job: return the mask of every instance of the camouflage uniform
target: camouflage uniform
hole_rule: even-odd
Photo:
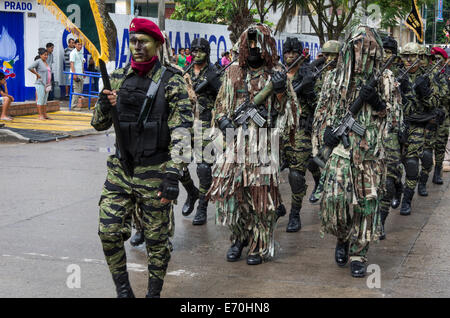
[[[157,279],[162,284],[170,258],[170,254],[172,247],[169,239],[174,233],[173,203],[161,204],[161,198],[156,194],[166,172],[173,172],[179,174],[184,164],[170,158],[170,153],[178,153],[182,146],[183,136],[175,129],[180,128],[191,129],[193,120],[191,103],[188,97],[185,81],[180,75],[175,73],[168,79],[167,84],[164,88],[164,95],[169,107],[169,115],[167,123],[170,131],[171,139],[169,147],[169,160],[158,164],[151,164],[145,165],[135,164],[133,177],[126,174],[116,154],[109,157],[107,161],[108,172],[99,203],[100,211],[98,233],[102,242],[106,260],[113,277],[127,272],[125,248],[123,243],[131,236],[131,214],[137,209],[136,204],[142,213],[142,226],[145,238],[147,252],[149,279]],[[99,101],[96,105],[91,124],[96,130],[101,131],[109,129],[112,125],[111,112],[102,110],[104,105]],[[138,75],[129,66],[116,70],[111,75],[111,89],[119,91],[124,82]],[[145,76],[156,83],[161,77],[162,68],[155,67]],[[189,162],[189,158],[184,158],[184,162]],[[120,100],[120,91],[118,95]]]
[[[421,67],[414,73],[410,73],[408,78],[401,84],[402,96],[402,100],[406,130],[405,134],[406,138],[406,142],[404,146],[402,157],[406,173],[406,179],[404,189],[404,195],[400,212],[403,215],[409,215],[411,212],[411,202],[419,176],[419,160],[423,155],[426,137],[426,127],[429,123],[428,121],[422,122],[417,121],[413,117],[418,115],[422,116],[432,114],[438,105],[438,100],[433,85],[430,86],[431,92],[431,96],[421,99],[413,89],[413,86],[417,79],[425,74],[425,70]],[[413,54],[421,49],[416,49],[417,43],[408,43],[403,50],[410,50]],[[427,160],[432,164],[432,157]],[[425,166],[431,164],[427,161]],[[406,52],[401,53],[406,55]]]
[[[299,115],[292,87],[287,80],[287,90],[281,102],[272,93],[264,102],[264,109],[271,114],[277,111],[279,115],[269,116],[263,128],[271,127],[277,130],[261,129],[251,118],[248,123],[248,131],[244,125],[235,129],[237,138],[227,140],[224,148],[226,152],[219,154],[213,168],[213,182],[208,194],[212,202],[216,202],[216,222],[229,227],[233,244],[230,250],[239,243],[241,247],[235,259],[231,260],[227,257],[227,261],[234,261],[239,258],[244,244],[249,246],[248,264],[260,264],[261,260],[271,258],[274,254],[274,244],[273,233],[277,218],[275,210],[281,204],[281,195],[279,191],[280,176],[277,144],[284,133],[290,133],[293,139],[294,127]],[[273,75],[271,71],[282,71],[281,65],[277,64],[278,58],[276,54],[275,42],[268,27],[258,24],[244,32],[240,37],[239,60],[239,65],[233,65],[227,70],[215,104],[215,126],[220,128],[227,118],[232,120],[234,112],[240,104],[248,99],[253,100],[254,96],[264,88],[270,87]],[[254,72],[247,66],[248,48],[248,32],[257,29],[257,41],[265,64]],[[265,164],[261,158],[253,158],[252,154],[259,154],[269,155],[270,162]],[[257,257],[257,262],[249,263],[252,258]],[[240,160],[240,154],[245,155],[244,161]],[[264,139],[264,130],[269,132]]]
[[[355,120],[366,128],[364,135],[360,136],[352,131],[348,133],[350,146],[347,150],[340,142],[334,149],[324,168],[316,195],[321,196],[320,210],[321,228],[321,236],[329,232],[338,238],[336,249],[336,260],[339,266],[344,266],[350,254],[352,276],[360,277],[365,275],[365,264],[370,241],[378,240],[380,233],[380,218],[377,212],[385,181],[386,170],[385,163],[385,151],[383,142],[389,131],[387,120],[399,102],[395,93],[395,81],[391,71],[386,69],[378,83],[379,101],[387,107],[378,113],[369,103],[364,103],[361,110],[355,115]],[[328,73],[325,79],[314,119],[313,130],[313,155],[317,155],[318,151],[324,144],[323,138],[327,127],[337,127],[350,106],[359,94],[358,89],[374,70],[374,63],[381,64],[382,48],[381,40],[373,30],[367,27],[358,27],[351,36],[350,41],[345,44],[339,57],[338,68]],[[354,68],[345,67],[354,62]],[[344,256],[338,260],[338,252]]]

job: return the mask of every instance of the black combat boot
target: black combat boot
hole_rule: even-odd
[[[281,204],[277,207],[276,212],[276,220],[278,221],[279,218],[285,216],[286,214],[286,210],[284,205],[282,204]]]
[[[130,244],[133,246],[138,246],[144,243],[145,240],[144,233],[143,231],[137,231],[132,237],[130,241]]]
[[[443,183],[442,176],[441,178],[442,172],[442,166],[435,166],[434,173],[432,181],[435,184],[442,185]]]
[[[262,263],[262,257],[258,254],[254,254],[252,255],[248,255],[247,258],[247,264],[250,265],[258,265]]]
[[[349,253],[349,242],[343,242],[339,240],[338,239],[337,244],[335,250],[335,260],[338,266],[342,267],[346,265],[348,261]]]
[[[393,209],[397,209],[400,206],[403,189],[403,186],[401,182],[397,182],[399,183],[395,183],[395,186],[396,190],[393,197],[391,202],[391,206]]]
[[[160,293],[162,289],[164,281],[158,278],[152,277],[154,278],[149,278],[148,283],[148,291],[146,295],[146,298],[160,298]]]
[[[315,185],[313,190],[309,198],[309,202],[312,203],[316,203],[319,199],[314,196],[315,193],[318,187],[320,180],[320,176],[314,176]]]
[[[386,209],[382,209],[380,210],[381,224],[381,234],[379,238],[380,240],[384,240],[386,238],[385,227],[385,221],[389,213],[390,212]]]
[[[194,208],[195,204],[195,203],[199,197],[199,192],[198,188],[195,187],[193,183],[190,183],[186,186],[187,196],[186,200],[182,208],[182,214],[183,216],[187,216],[191,214]]]
[[[428,179],[428,175],[421,173],[419,178],[418,185],[418,194],[421,196],[428,196],[428,193],[426,188],[426,184]]]
[[[207,201],[204,195],[200,195],[199,203],[197,209],[196,214],[194,217],[192,224],[195,225],[202,225],[206,223],[207,219],[207,213],[208,199]]]
[[[401,204],[400,214],[403,215],[410,215],[411,213],[411,202],[414,194],[414,190],[410,189],[407,187],[405,187],[403,195],[402,206]]]
[[[119,274],[113,274],[112,276],[115,286],[116,286],[117,298],[135,298],[135,296],[132,290],[129,280],[128,274],[126,271],[125,273]]]
[[[354,277],[364,277],[366,274],[366,267],[364,262],[358,261],[351,261],[350,265],[351,275]]]
[[[295,205],[292,205],[291,210],[289,215],[289,219],[288,224],[286,230],[286,232],[297,232],[301,229],[300,210],[302,208]]]
[[[227,252],[227,261],[230,262],[234,262],[240,259],[243,248],[249,243],[245,242],[242,242],[238,240],[236,240],[234,244],[231,246]]]

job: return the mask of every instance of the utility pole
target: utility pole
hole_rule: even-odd
[[[434,10],[433,27],[433,46],[436,42],[436,26],[437,28],[436,22],[437,24],[436,20],[437,14],[436,15],[438,4],[438,0],[435,0],[434,6]]]
[[[158,25],[161,31],[164,31],[165,29],[165,1],[163,0],[159,0],[158,7]]]

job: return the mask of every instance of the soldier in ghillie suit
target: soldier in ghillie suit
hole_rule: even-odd
[[[239,64],[234,64],[227,70],[215,104],[215,127],[219,128],[226,137],[225,152],[219,154],[213,169],[213,182],[208,194],[213,202],[216,202],[216,222],[230,227],[232,245],[227,253],[227,261],[233,262],[239,260],[244,246],[250,246],[246,264],[253,265],[260,264],[274,255],[274,229],[277,218],[276,209],[281,203],[281,195],[279,191],[280,175],[278,142],[282,135],[290,133],[293,143],[295,124],[300,116],[292,87],[278,61],[275,41],[269,28],[260,23],[245,30],[240,37]],[[256,99],[258,92],[267,94],[260,102]]]
[[[380,241],[386,238],[384,227],[385,221],[389,213],[389,207],[398,208],[400,204],[402,189],[402,176],[403,168],[401,164],[401,150],[399,137],[403,130],[403,111],[400,103],[391,103],[393,107],[389,113],[387,119],[388,129],[388,133],[386,137],[383,141],[385,149],[385,161],[387,169],[386,182],[384,187],[385,191],[379,205],[382,227],[382,231],[380,237]],[[389,36],[385,36],[383,40],[384,58],[383,63],[385,63],[393,56],[397,56],[398,49],[396,40]],[[392,63],[390,69],[394,75],[398,77],[399,71],[396,64]],[[400,89],[393,89],[396,100],[401,101]],[[396,82],[397,88],[400,84]]]
[[[420,158],[421,164],[421,169],[419,175],[417,190],[420,196],[429,196],[426,187],[431,170],[433,166],[433,152],[437,138],[438,127],[443,124],[445,117],[445,112],[442,108],[448,100],[447,92],[445,89],[441,89],[440,85],[434,79],[435,75],[438,70],[436,70],[437,65],[433,65],[434,60],[430,49],[424,46],[421,46],[421,52],[420,57],[422,70],[427,73],[432,72],[429,76],[431,80],[430,83],[437,95],[438,99],[437,107],[434,111],[436,115],[434,119],[430,120],[426,125],[424,130],[425,138],[422,154]]]
[[[410,70],[407,78],[400,83],[403,110],[406,129],[403,142],[402,161],[405,167],[406,178],[403,190],[403,197],[400,210],[400,215],[409,215],[411,212],[411,202],[414,195],[419,176],[419,160],[422,157],[424,167],[432,165],[432,157],[429,156],[423,157],[425,141],[425,129],[435,118],[435,110],[438,105],[438,101],[436,93],[433,89],[430,78],[423,75],[427,72],[419,65],[419,64]],[[401,55],[405,68],[412,66],[419,57],[421,50],[420,45],[411,41],[404,46]]]
[[[206,223],[207,219],[207,211],[208,201],[206,196],[212,181],[212,174],[211,167],[213,162],[209,158],[205,158],[203,152],[210,142],[208,131],[211,127],[212,115],[215,100],[221,85],[221,81],[219,73],[215,66],[210,63],[210,46],[208,41],[202,38],[192,40],[191,49],[194,63],[187,73],[192,80],[193,86],[196,91],[196,105],[195,110],[197,122],[194,126],[194,149],[195,159],[197,163],[197,173],[200,184],[199,189],[196,188],[187,168],[183,172],[183,178],[180,180],[187,191],[188,195],[187,199],[182,209],[182,214],[186,216],[190,215],[194,208],[195,201],[199,199],[197,211],[192,222],[195,225],[202,225]],[[208,157],[212,157],[211,153]]]
[[[387,116],[398,102],[394,94],[395,80],[391,72],[387,69],[382,75],[376,73],[381,69],[383,54],[383,47],[381,39],[375,31],[368,27],[361,26],[353,30],[340,53],[337,68],[326,75],[315,115],[313,127],[313,154],[316,155],[323,146],[333,149],[329,158],[326,162],[316,194],[321,196],[320,208],[321,234],[330,233],[337,237],[335,260],[339,266],[345,266],[350,256],[350,268],[352,277],[363,277],[366,272],[367,254],[370,242],[378,240],[381,228],[378,207],[384,183],[385,172],[383,139],[388,134]],[[345,138],[338,138],[334,132],[334,128],[339,127],[343,119],[353,107],[356,100],[361,102],[361,107],[352,117],[365,129],[361,135],[351,130]],[[374,88],[367,83],[375,75],[380,77]],[[348,147],[343,146],[348,142]]]
[[[300,61],[292,65],[302,54],[302,46],[300,42],[297,38],[287,38],[283,47],[283,57],[286,67],[292,67],[287,75],[292,82],[293,86],[296,91],[297,97],[299,103],[298,108],[301,106],[302,111],[299,122],[299,127],[295,133],[295,144],[291,145],[289,135],[283,140],[283,144],[285,159],[289,168],[289,183],[292,191],[291,202],[291,208],[286,232],[298,232],[301,228],[300,210],[302,206],[302,202],[307,190],[305,175],[308,165],[312,158],[311,132],[314,112],[314,108],[316,104],[314,88],[314,79],[310,68],[305,64]],[[320,178],[320,169],[316,166],[314,177],[318,181]]]
[[[100,211],[98,232],[103,246],[104,254],[115,284],[118,297],[134,297],[128,276],[124,243],[131,235],[131,215],[138,205],[142,215],[142,223],[147,251],[149,279],[147,297],[152,298],[160,297],[172,247],[169,239],[174,233],[173,202],[177,197],[179,192],[178,183],[183,166],[191,159],[174,155],[184,153],[185,139],[190,140],[191,130],[193,120],[192,107],[181,72],[171,67],[163,67],[157,56],[160,45],[164,44],[164,39],[157,25],[146,19],[134,18],[130,25],[130,49],[132,56],[131,64],[115,71],[111,75],[111,91],[103,89],[96,106],[91,124],[97,130],[102,131],[110,128],[112,124],[112,108],[116,106],[124,147],[108,158],[108,172],[99,203]]]
[[[322,89],[323,81],[327,72],[335,69],[339,55],[340,50],[342,46],[341,42],[334,40],[330,40],[325,42],[321,49],[322,58],[314,61],[310,65],[313,72],[317,72],[322,69],[322,72],[314,79],[315,81],[314,87],[315,93],[315,104],[313,110],[313,115]],[[320,170],[318,166],[311,160],[310,160],[308,168],[312,174],[315,182],[315,185],[308,202],[315,203],[320,199],[315,196],[315,192],[319,184],[320,178]]]

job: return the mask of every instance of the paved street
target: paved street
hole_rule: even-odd
[[[311,205],[306,199],[301,213],[303,228],[299,233],[286,233],[287,216],[281,219],[276,230],[276,255],[273,261],[252,267],[247,265],[244,256],[240,262],[229,263],[224,260],[229,245],[227,228],[214,225],[214,207],[210,205],[208,211],[208,222],[206,226],[195,227],[191,225],[193,214],[185,219],[180,212],[186,193],[182,190],[176,210],[176,231],[173,240],[174,250],[162,294],[163,297],[420,297],[450,297],[450,218],[449,172],[442,187],[429,183],[429,198],[414,196],[412,216],[401,217],[396,209],[387,220],[387,240],[372,245],[369,254],[369,264],[378,264],[381,270],[381,288],[367,288],[366,279],[351,278],[348,266],[340,269],[334,263],[335,239],[330,236],[319,238],[318,205]],[[2,207],[0,218],[0,297],[115,297],[113,283],[106,265],[97,232],[98,212],[97,204],[106,174],[106,158],[113,145],[113,137],[104,134],[65,139],[57,142],[31,144],[0,144],[1,175],[0,188]],[[147,285],[147,277],[144,247],[134,248],[127,244],[128,265],[136,297],[144,297]],[[67,288],[66,281],[69,275],[67,269],[73,263],[81,268],[81,288]],[[289,206],[289,187],[286,174],[282,188],[285,201]],[[195,177],[195,166],[190,173]],[[308,185],[313,183],[308,174]]]

